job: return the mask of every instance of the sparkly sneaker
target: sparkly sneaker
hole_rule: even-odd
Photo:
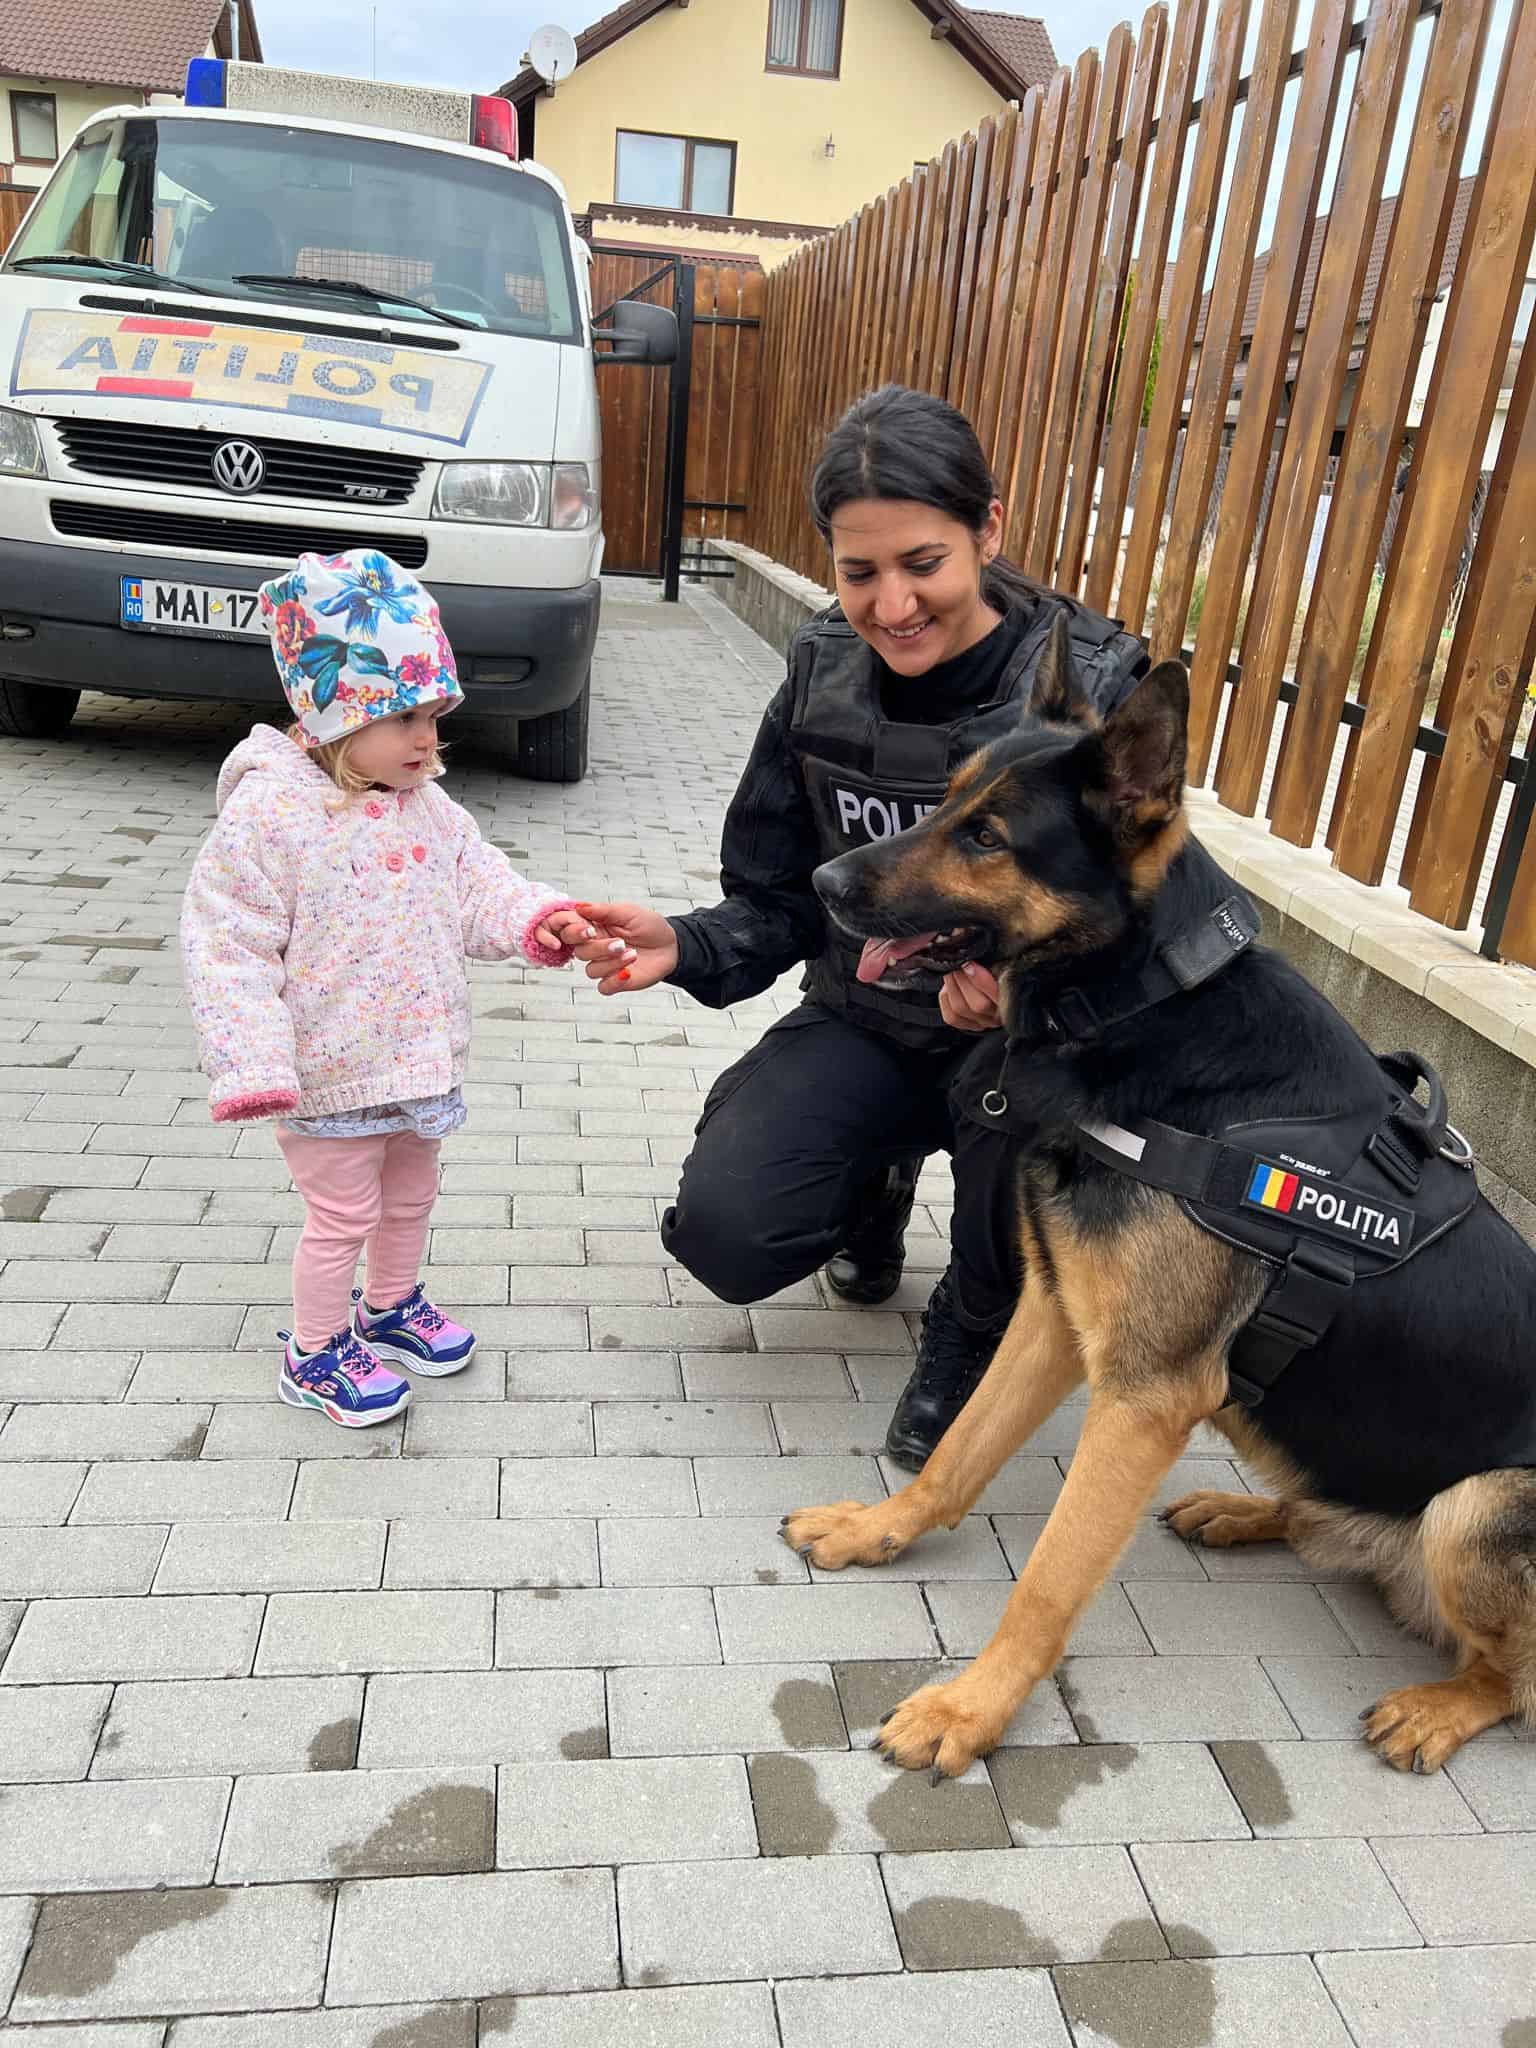
[[[420,1283],[411,1294],[393,1308],[379,1314],[371,1313],[359,1289],[354,1291],[356,1333],[368,1349],[396,1365],[427,1377],[447,1377],[467,1367],[476,1348],[474,1333],[444,1317],[427,1299]]]
[[[332,1337],[322,1349],[306,1356],[300,1354],[292,1335],[284,1331],[285,1352],[278,1385],[280,1399],[288,1405],[318,1409],[342,1427],[365,1427],[391,1419],[408,1405],[411,1392],[408,1382],[387,1369],[350,1328]]]

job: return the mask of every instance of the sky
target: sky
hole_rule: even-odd
[[[421,6],[418,0],[359,0],[252,0],[268,61],[308,69],[369,76],[373,69],[374,12],[377,17],[377,75],[411,83],[448,85],[490,91],[518,70],[531,31],[546,23],[558,23],[577,33],[612,8],[618,0],[452,0],[453,34],[443,34],[443,12]],[[1044,17],[1060,58],[1069,59],[1090,42],[1099,43],[1126,10],[1110,0],[1077,0],[1077,4],[1041,6],[1040,0],[987,0],[995,11]]]

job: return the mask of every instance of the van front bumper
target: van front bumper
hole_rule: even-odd
[[[271,707],[284,703],[269,646],[264,638],[213,638],[125,628],[120,623],[120,587],[123,574],[253,592],[275,572],[252,561],[162,557],[0,538],[0,677],[140,698],[239,702]],[[562,710],[577,699],[587,679],[598,628],[601,585],[594,579],[565,590],[429,583],[458,664],[468,711],[499,719],[523,720]]]

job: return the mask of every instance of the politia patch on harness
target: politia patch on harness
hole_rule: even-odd
[[[1415,1218],[1412,1210],[1377,1199],[1367,1199],[1343,1184],[1258,1157],[1241,1199],[1245,1207],[1285,1217],[1292,1226],[1379,1252],[1401,1255],[1411,1243]]]

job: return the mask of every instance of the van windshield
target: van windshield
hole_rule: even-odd
[[[526,173],[431,149],[307,128],[221,120],[128,118],[88,130],[77,142],[6,259],[41,271],[50,257],[69,257],[69,276],[90,275],[82,258],[102,260],[102,276],[126,282],[125,264],[221,295],[279,304],[282,288],[253,279],[291,277],[336,281],[393,295],[380,308],[391,325],[438,324],[434,307],[487,330],[575,343],[581,340],[581,317],[562,211],[550,187]],[[326,305],[325,293],[307,285],[294,293],[307,308]],[[333,297],[336,310],[358,311],[356,290]]]

